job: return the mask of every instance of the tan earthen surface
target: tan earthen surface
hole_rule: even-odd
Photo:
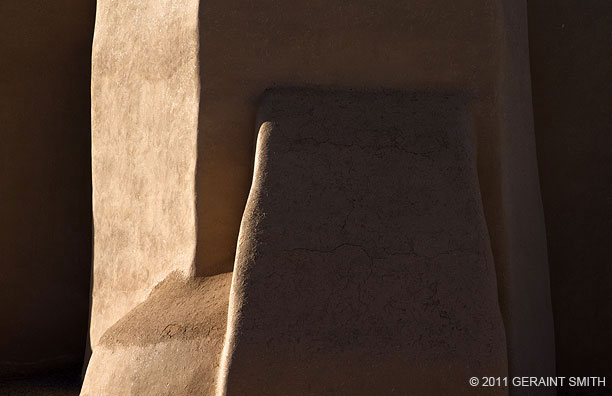
[[[533,129],[527,45],[526,1],[501,0],[331,1],[260,2],[167,0],[157,1],[99,0],[93,61],[93,151],[96,242],[91,340],[96,350],[84,391],[88,394],[213,394],[226,313],[229,274],[192,280],[193,274],[208,276],[232,270],[237,236],[253,168],[253,133],[258,98],[269,87],[310,86],[351,89],[393,96],[399,90],[421,98],[448,95],[469,108],[477,146],[474,151],[483,210],[489,234],[508,351],[508,370],[511,375],[551,375],[554,371],[551,307]],[[0,1],[0,119],[3,127],[0,148],[0,317],[0,376],[12,376],[77,364],[81,360],[86,319],[90,253],[89,152],[89,57],[94,5],[93,1]],[[609,112],[609,22],[611,10],[605,1],[529,1],[532,68],[540,171],[551,255],[559,375],[608,375],[610,369],[609,316],[605,303],[609,281],[608,212]],[[375,383],[392,384],[409,372],[422,381],[413,388],[448,394],[449,383],[470,377],[471,371],[457,370],[437,384],[426,379],[439,368],[423,357],[419,367],[379,345],[376,354],[345,350],[353,345],[336,339],[334,347],[316,351],[297,375],[289,363],[305,352],[285,353],[263,365],[278,366],[282,381],[254,379],[249,383],[278,389],[291,380],[310,392],[324,367],[338,378],[351,378],[350,386],[332,382],[324,392],[353,387],[362,392]],[[290,251],[288,262],[329,263],[325,270],[298,278],[302,284],[336,267],[346,268],[346,296],[335,299],[331,307],[352,306],[370,297],[374,306],[401,288],[363,294],[362,285],[384,275],[369,275],[363,263],[371,260],[371,273],[383,258],[364,244],[341,243],[326,250]],[[1,382],[0,394],[74,393],[75,387],[47,378]],[[310,308],[322,296],[322,282],[304,290],[293,288],[287,300],[270,298],[262,315],[250,317],[256,324],[292,303]],[[344,196],[343,183],[353,183],[354,167],[331,187],[342,190],[316,215],[333,217],[348,210],[341,227],[348,228],[362,207]],[[307,162],[347,160],[346,152],[375,147],[340,143],[326,138],[299,142],[316,146]],[[228,346],[230,392],[249,378],[239,358],[253,352],[236,338]],[[235,294],[262,287],[255,273],[240,273],[234,279]],[[312,203],[312,194],[328,193],[330,186],[318,184],[291,203],[291,209]],[[299,330],[335,331],[344,311],[326,318],[328,326],[300,325]],[[295,310],[271,324],[279,326],[292,317],[291,330],[314,313]],[[373,333],[363,326],[378,311],[357,323],[347,321],[353,340]],[[308,101],[313,91],[278,106],[277,118],[293,119],[296,112],[285,109],[287,104]],[[431,238],[411,246],[410,253],[439,249],[439,241]],[[456,114],[432,99],[441,124]],[[325,126],[356,103],[315,121]],[[283,160],[291,152],[268,152],[268,164]],[[288,348],[270,341],[258,356]],[[237,326],[230,334],[239,338],[258,329]],[[512,389],[513,394],[548,393],[549,389]],[[303,235],[331,225],[308,218],[312,225]],[[402,332],[389,331],[368,338],[373,344],[382,334],[391,338]],[[266,220],[246,214],[244,225]],[[340,349],[349,364],[336,364]],[[370,212],[362,210],[364,224],[371,224]],[[334,148],[342,153],[330,159],[325,153]],[[247,313],[254,305],[235,303]],[[283,129],[269,123],[265,133]],[[420,308],[426,310],[438,305],[426,301]],[[231,316],[234,325],[249,317]],[[381,320],[382,328],[399,322]],[[282,293],[282,286],[262,293]],[[306,268],[297,266],[288,279]],[[286,231],[273,237],[291,238]],[[354,374],[368,369],[368,377]],[[374,128],[365,121],[360,129]]]
[[[197,51],[197,0],[121,1],[99,0],[98,4],[96,28],[93,46],[92,99],[92,146],[94,225],[95,231],[91,326],[90,335],[94,349],[103,333],[118,320],[146,297],[154,286],[176,269],[186,274],[192,274],[195,246],[195,199],[194,182],[199,94]]]
[[[158,285],[147,299],[109,329],[101,339],[92,356],[81,394],[83,396],[150,395],[213,395],[215,387],[226,325],[228,300],[231,274],[225,274],[192,280],[185,280],[176,272]]]
[[[525,2],[502,0],[424,1],[285,2],[187,1],[140,2],[104,0],[99,3],[93,54],[92,98],[95,253],[91,336],[95,363],[87,374],[100,390],[113,379],[100,362],[123,361],[121,354],[112,356],[98,341],[109,328],[144,300],[155,285],[175,270],[187,276],[207,276],[232,271],[237,236],[252,173],[257,100],[268,87],[313,86],[361,91],[446,92],[469,99],[470,127],[475,141],[471,157],[479,178],[470,175],[470,185],[481,199],[482,213],[474,218],[487,226],[478,235],[489,234],[491,254],[487,282],[481,279],[478,290],[489,297],[483,299],[485,316],[492,314],[491,290],[497,291],[506,334],[509,375],[545,375],[554,373],[549,287],[530,102]],[[148,346],[123,352],[154,363],[148,375],[166,373],[161,378],[171,378],[174,368],[168,361],[175,347],[187,352],[193,340],[172,340],[172,346]],[[418,386],[431,392],[470,376],[457,368],[448,381],[431,385],[432,373],[442,374],[434,359],[413,370],[428,372]],[[401,376],[393,367],[412,367],[405,357],[391,357],[382,365],[370,365],[371,373],[386,384]],[[346,378],[365,366],[357,363],[343,371],[336,365],[337,351],[321,351],[321,360]],[[493,372],[505,372],[499,338],[492,342]],[[128,389],[140,364],[122,366],[125,377],[115,390]],[[433,101],[426,114],[452,118],[455,110]],[[141,335],[119,326],[112,333],[120,340],[138,339]],[[268,309],[273,312],[286,306],[286,301],[270,299]],[[346,386],[369,387],[375,382],[366,378]],[[338,300],[340,304],[353,304],[355,295],[349,293]],[[420,241],[425,249],[439,249],[434,240]],[[313,153],[309,161],[324,161],[326,152]],[[243,286],[237,273],[233,285],[237,295]],[[394,290],[379,285],[381,300]],[[334,123],[338,119],[330,112],[320,123]],[[360,252],[348,249],[359,269]],[[341,212],[352,208],[348,200],[335,208]],[[353,359],[364,357],[361,353],[345,352]],[[303,197],[295,200],[295,208],[305,204]],[[244,224],[255,221],[247,211]],[[274,161],[283,153],[270,153]],[[498,320],[491,331],[500,331]],[[431,356],[443,356],[443,348]],[[310,378],[321,369],[314,367]],[[363,224],[373,221],[366,215]],[[296,289],[295,299],[303,297]]]

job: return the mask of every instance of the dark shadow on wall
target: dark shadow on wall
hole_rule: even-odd
[[[560,376],[606,376],[609,382],[612,378],[612,305],[612,176],[612,2],[605,0],[529,0],[530,52],[536,137],[543,201],[546,220],[556,340],[557,371]],[[598,395],[611,395],[612,391],[609,383],[607,392],[592,389]],[[591,394],[586,388],[575,394]],[[560,395],[569,393],[560,389]]]
[[[95,0],[2,0],[0,6],[0,314],[0,378],[22,377],[54,372],[80,374],[85,348],[88,323],[92,240],[91,200],[90,93],[91,46],[95,14]]]

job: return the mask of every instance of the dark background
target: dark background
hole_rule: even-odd
[[[57,370],[79,372],[83,361],[88,321],[92,234],[91,201],[90,98],[90,59],[96,3],[90,0],[1,0],[0,5],[0,378],[31,375]]]
[[[609,390],[612,386],[612,117],[612,0],[528,0],[531,69],[536,138],[539,168],[546,223],[554,316],[558,376],[607,376]]]

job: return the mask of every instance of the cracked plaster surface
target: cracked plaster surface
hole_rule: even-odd
[[[475,168],[469,104],[460,94],[448,92],[361,92],[300,89],[284,89],[267,92],[260,106],[258,143],[254,178],[241,229],[230,301],[230,316],[222,383],[227,395],[244,394],[249,388],[268,395],[339,394],[386,394],[409,391],[425,395],[453,390],[453,394],[472,394],[463,375],[466,368],[504,375],[506,371],[506,342],[497,300],[496,281]],[[504,391],[492,389],[486,394],[498,394]]]

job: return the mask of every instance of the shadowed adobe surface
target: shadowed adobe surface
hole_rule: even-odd
[[[399,394],[440,395],[506,394],[504,388],[474,389],[466,381],[472,375],[506,376],[507,368],[504,329],[498,305],[496,278],[478,184],[470,107],[459,97],[443,93],[348,92],[289,89],[267,93],[259,110],[259,132],[253,183],[242,223],[233,282],[220,395],[384,395]]]
[[[86,0],[1,0],[0,8],[0,323],[0,377],[34,373],[56,368],[79,366],[83,360],[88,321],[91,256],[91,181],[90,138],[90,59],[95,7],[95,2]]]
[[[530,0],[529,8],[531,65],[536,133],[543,200],[546,219],[556,336],[558,374],[564,376],[579,375],[612,377],[612,306],[610,302],[612,293],[612,128],[612,2],[596,0]],[[593,394],[612,395],[609,383],[607,394],[598,389]],[[586,388],[577,394],[589,394]]]
[[[195,271],[199,276],[231,271],[239,227],[251,179],[256,100],[266,88],[280,86],[310,86],[412,90],[441,88],[469,92],[473,95],[474,128],[477,139],[478,171],[483,202],[497,274],[501,306],[507,334],[510,370],[514,375],[552,375],[554,371],[554,348],[544,225],[539,189],[532,117],[527,32],[526,2],[513,0],[463,0],[451,2],[444,0],[386,1],[357,0],[348,2],[323,0],[280,2],[269,0],[254,2],[210,0],[200,4],[200,65],[201,87],[196,185],[198,226]]]
[[[78,396],[80,391],[81,383],[81,368],[78,366],[65,370],[53,371],[24,378],[13,379],[5,381],[0,381],[0,395],[7,396]]]

